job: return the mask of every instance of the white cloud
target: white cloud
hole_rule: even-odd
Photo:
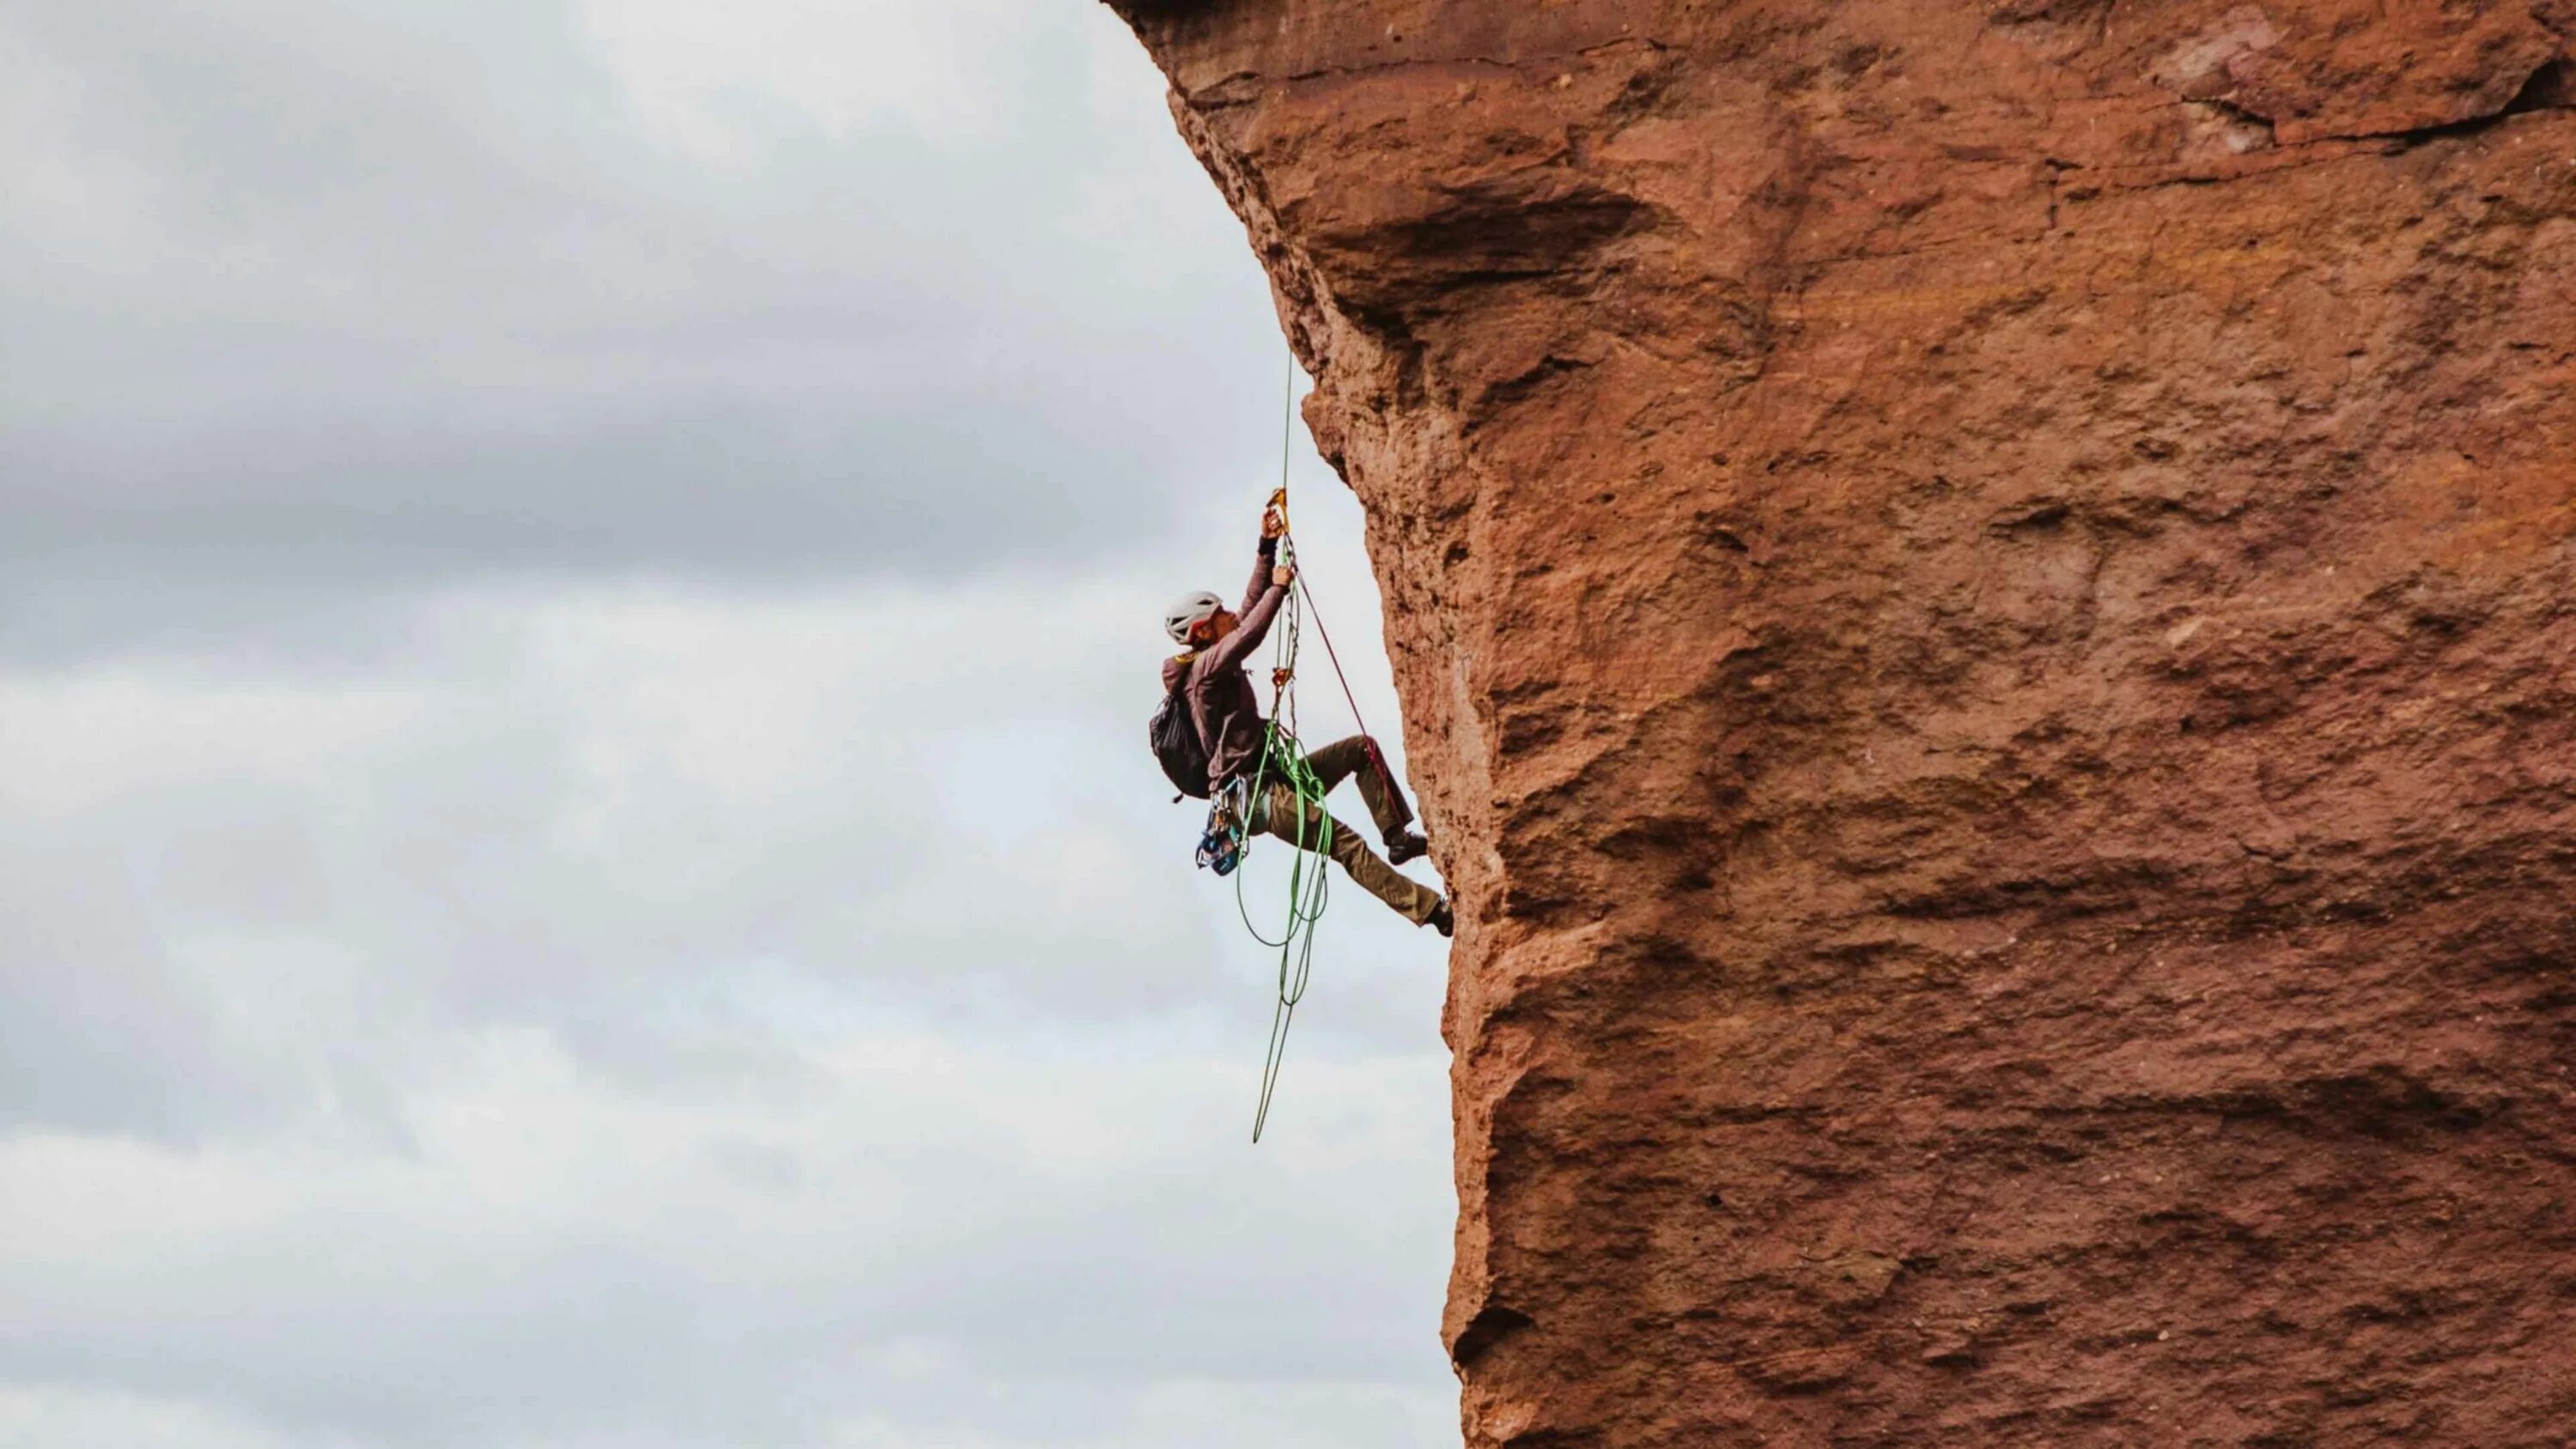
[[[216,1407],[187,1401],[157,1398],[106,1388],[0,1384],[0,1449],[86,1449],[91,1446],[113,1446],[117,1449],[290,1449],[292,1440]],[[324,1449],[320,1442],[307,1440],[308,1449]]]
[[[380,747],[402,730],[418,724],[428,701],[417,689],[376,685],[325,687],[288,681],[208,681],[121,670],[66,679],[0,677],[0,721],[6,721],[7,761],[0,764],[0,809],[39,818],[67,814],[137,792],[199,779],[282,784],[319,779],[338,761]]]
[[[836,140],[878,126],[956,137],[995,129],[996,109],[1015,104],[1008,81],[1030,21],[1028,0],[740,0],[718,7],[695,0],[578,0],[581,23],[648,130],[706,159],[741,159],[783,132],[806,127]]]
[[[1087,581],[755,596],[649,586],[458,593],[391,621],[404,644],[369,667],[302,679],[137,663],[0,679],[0,706],[23,747],[0,759],[0,826],[22,948],[0,958],[0,1019],[15,1132],[0,1131],[0,1299],[39,1334],[0,1355],[39,1424],[82,1413],[170,1424],[173,1444],[257,1431],[299,1443],[1195,1445],[1232,1413],[1283,1415],[1242,1443],[1413,1444],[1446,1396],[1433,1333],[1449,1215],[1436,948],[1352,893],[1338,912],[1268,1144],[1245,1146],[1272,962],[1233,933],[1231,892],[1187,867],[1188,811],[1171,811],[1135,734],[1157,653],[1143,581]],[[1058,1382],[1081,1386],[1054,1417],[1024,1407]],[[450,1401],[432,1383],[500,1383],[499,1395]]]
[[[391,622],[418,641],[389,671],[301,681],[156,674],[130,660],[85,672],[0,678],[10,749],[0,761],[0,854],[24,862],[22,880],[83,882],[56,899],[47,936],[60,969],[109,970],[105,944],[140,926],[177,969],[262,951],[310,962],[348,955],[469,1013],[655,998],[695,971],[771,962],[1026,1010],[1032,1001],[1087,1012],[1203,993],[1207,941],[1157,839],[1179,831],[1121,705],[1150,696],[1151,655],[1138,652],[1123,688],[1118,664],[1147,614],[1122,585],[761,598],[644,588],[458,595]],[[1088,980],[1017,944],[1034,934],[1076,960],[1107,951],[1127,959],[1118,980]],[[247,967],[198,969],[219,1004]],[[294,996],[270,994],[258,1012],[291,1018]],[[1092,722],[1070,741],[1059,735],[1068,714]],[[651,1012],[622,1008],[603,1020],[649,1022]]]
[[[83,146],[77,134],[83,99],[77,74],[45,60],[29,42],[0,20],[0,196],[6,196],[10,227],[60,254],[78,256],[89,266],[131,268],[147,253],[155,230],[151,214],[153,186],[148,176],[118,157]]]
[[[38,1133],[0,1141],[0,1291],[46,1338],[11,1353],[29,1383],[61,1383],[105,1363],[148,1406],[221,1401],[230,1417],[299,1441],[343,1434],[373,1442],[697,1442],[685,1428],[714,1391],[760,1398],[723,1443],[817,1443],[835,1426],[860,1442],[1195,1445],[1231,1411],[1280,1409],[1263,1444],[1418,1444],[1436,1351],[1426,1324],[1359,1309],[1348,1286],[1320,1294],[1298,1265],[1323,1247],[1343,1282],[1411,1279],[1415,1295],[1436,1285],[1446,1224],[1437,1199],[1401,1189],[1438,1169],[1440,1065],[1435,1058],[1305,1066],[1298,1089],[1323,1118],[1363,1118],[1355,1135],[1290,1131],[1267,1153],[1243,1148],[1230,1091],[1245,1065],[1167,1032],[1145,1046],[961,1042],[882,1026],[850,1032],[813,1057],[815,1082],[791,1097],[679,1098],[599,1082],[534,1033],[490,1033],[411,1091],[412,1146],[398,1153],[332,1151],[292,1135],[192,1152]],[[1053,1414],[1034,1403],[972,1406],[1057,1380],[1088,1385]],[[132,1406],[28,1394],[26,1420]],[[401,1412],[401,1432],[368,1429],[370,1405]],[[211,1421],[202,1410],[158,1409],[183,1428]],[[561,1372],[568,1346],[589,1366]]]

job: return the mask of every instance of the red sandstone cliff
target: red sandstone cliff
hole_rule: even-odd
[[[1293,344],[1321,381],[1307,421],[1368,509],[1418,783],[1461,912],[1450,1007],[1462,1214],[1448,1323],[1471,1445],[2576,1445],[2576,110],[2568,109],[2573,0],[1117,0],[1171,78],[1178,125],[1247,224]]]

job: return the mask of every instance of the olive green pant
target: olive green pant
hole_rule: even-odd
[[[1403,875],[1369,847],[1364,836],[1331,816],[1319,802],[1302,802],[1294,786],[1265,774],[1263,798],[1256,806],[1252,828],[1293,844],[1302,842],[1309,850],[1321,846],[1355,883],[1419,926],[1428,922],[1442,900],[1437,892]],[[1353,776],[1381,836],[1400,825],[1395,805],[1379,772],[1370,766],[1367,738],[1356,735],[1309,752],[1305,761],[1327,792]]]

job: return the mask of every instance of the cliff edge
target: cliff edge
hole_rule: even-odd
[[[2576,346],[2576,0],[1113,0],[1167,72],[1179,129],[1245,222],[1316,391],[1305,420],[1367,509],[1417,783],[1461,920],[1449,1002],[1461,1212],[1447,1325],[1471,1446],[2576,1444]]]

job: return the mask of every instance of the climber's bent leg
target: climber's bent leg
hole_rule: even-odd
[[[1346,778],[1354,778],[1382,839],[1392,836],[1408,822],[1398,809],[1384,774],[1371,763],[1368,737],[1357,734],[1312,751],[1306,759],[1328,792]]]
[[[1321,848],[1339,863],[1351,880],[1417,925],[1428,924],[1443,903],[1439,893],[1406,877],[1368,848],[1363,836],[1332,818],[1319,804],[1302,801],[1293,787],[1282,784],[1270,786],[1258,826],[1265,833],[1293,844],[1301,842],[1310,850]]]
[[[1430,923],[1443,904],[1441,894],[1407,877],[1372,850],[1358,832],[1334,821],[1332,855],[1354,881],[1418,926]]]

